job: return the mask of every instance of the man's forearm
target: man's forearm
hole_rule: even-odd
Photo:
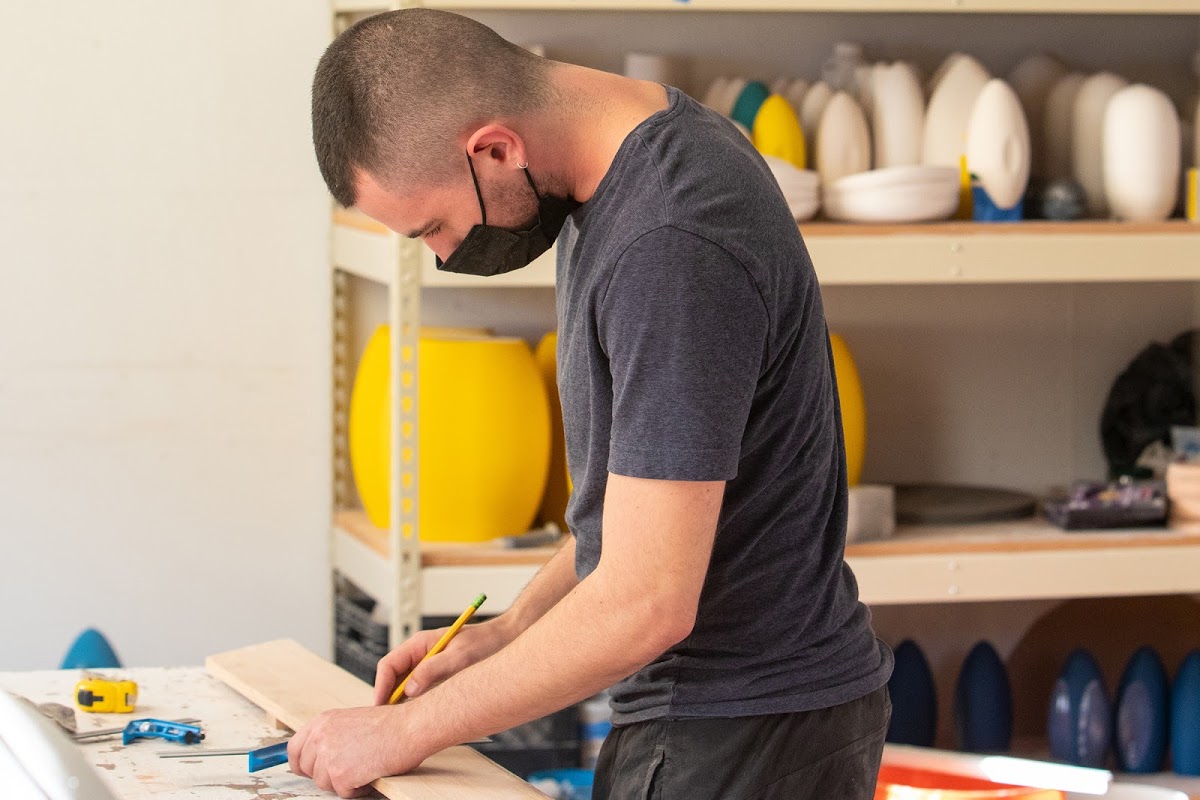
[[[653,628],[654,610],[628,597],[618,597],[594,575],[577,586],[504,649],[447,680],[413,703],[411,709],[419,720],[416,727],[436,749],[503,730],[544,715],[591,696],[642,667],[670,645],[666,642],[657,645],[644,637]]]
[[[568,539],[544,567],[538,572],[512,605],[502,616],[511,629],[513,638],[527,629],[572,590],[578,583],[575,568],[575,537],[568,535]]]

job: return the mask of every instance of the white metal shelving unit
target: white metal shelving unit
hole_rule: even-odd
[[[417,530],[416,339],[422,286],[554,286],[553,250],[526,269],[488,280],[436,272],[429,252],[359,214],[335,210],[332,234],[332,262],[335,290],[335,518],[330,536],[334,568],[359,584],[389,609],[393,644],[419,626],[420,614],[458,614],[464,602],[463,586],[481,587],[490,594],[489,612],[504,609],[552,551],[504,551],[482,547],[419,547]],[[902,529],[893,541],[848,547],[847,558],[858,576],[863,599],[874,604],[894,604],[1200,592],[1200,532],[1066,534],[1038,521],[1016,525]],[[997,225],[959,223],[913,226],[863,226],[815,223],[801,226],[823,285],[1140,282],[1157,281],[1200,282],[1200,226],[1174,221],[1147,225],[1098,222]],[[348,350],[346,275],[355,275],[387,286],[392,335],[394,419],[392,508],[399,510],[389,531],[378,530],[347,505],[352,492],[345,439],[353,356]],[[1200,0],[683,0],[435,0],[381,3],[368,0],[331,0],[335,20],[415,5],[463,11],[669,11],[679,13],[737,11],[974,13],[1200,14]]]

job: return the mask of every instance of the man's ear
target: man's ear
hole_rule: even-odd
[[[524,143],[520,136],[510,128],[495,123],[476,129],[467,140],[467,151],[476,162],[476,167],[480,167],[480,162],[487,162],[496,167],[517,169],[521,165],[528,164]]]

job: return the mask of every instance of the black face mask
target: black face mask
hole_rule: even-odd
[[[538,201],[538,221],[529,231],[515,232],[487,224],[482,195],[469,153],[467,157],[481,212],[482,223],[473,226],[466,237],[445,262],[438,258],[436,264],[439,270],[456,273],[483,276],[492,276],[509,272],[524,267],[548,250],[559,233],[568,215],[582,204],[568,197],[562,198],[539,194],[526,168],[522,170]]]

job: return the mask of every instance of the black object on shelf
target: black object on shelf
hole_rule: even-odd
[[[1177,336],[1167,345],[1155,342],[1146,347],[1115,380],[1104,405],[1100,422],[1101,440],[1111,476],[1134,474],[1137,469],[1137,460],[1147,446],[1156,441],[1169,444],[1171,427],[1196,425],[1197,418],[1197,399],[1194,392],[1198,360],[1200,356],[1200,331],[1187,331]]]
[[[932,525],[941,524],[967,524],[1018,519],[1034,516],[1036,509],[1036,499],[1029,494],[1000,488],[935,484],[897,485],[895,498],[897,523],[906,524]]]
[[[1066,530],[1089,530],[1164,526],[1167,520],[1168,503],[1165,486],[1161,481],[1139,481],[1124,479],[1114,482],[1083,482],[1076,484],[1069,497],[1044,501],[1043,508],[1046,518],[1053,524]]]

